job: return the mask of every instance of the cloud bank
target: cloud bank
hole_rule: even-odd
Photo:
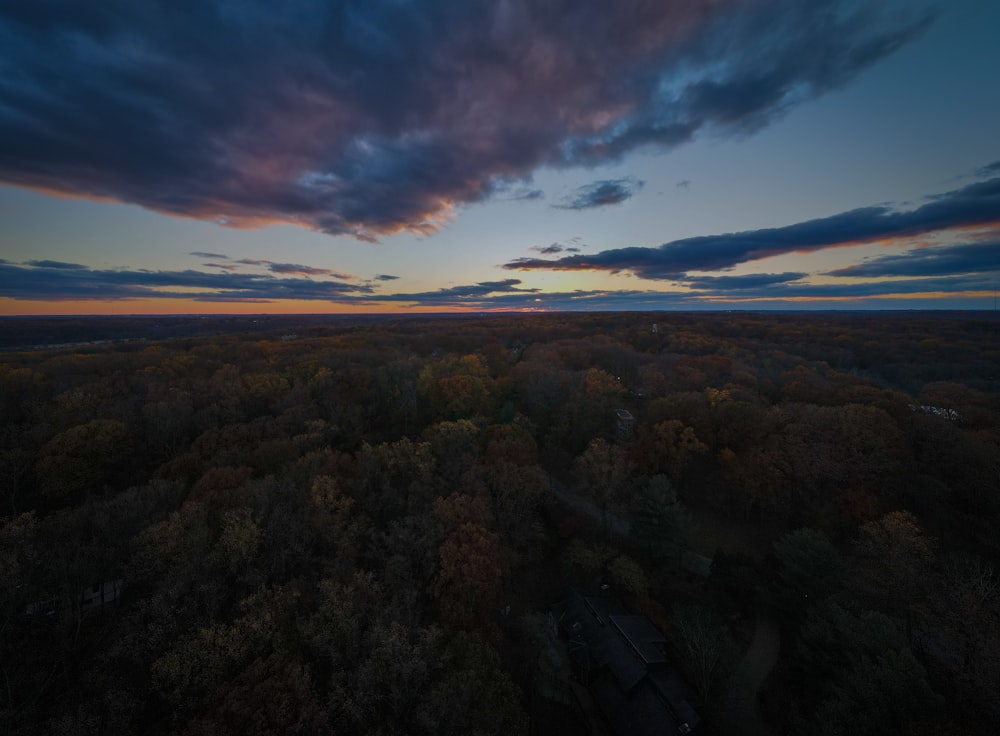
[[[170,271],[93,269],[80,265],[46,261],[33,261],[22,264],[0,263],[0,292],[4,297],[19,300],[61,301],[78,300],[179,299],[201,301],[268,301],[284,299],[307,300],[336,300],[344,296],[370,294],[374,290],[365,284],[336,281],[319,281],[307,278],[279,278],[268,274],[210,273],[192,270]]]
[[[976,274],[1000,272],[1000,239],[992,241],[915,249],[902,254],[883,256],[829,272],[825,275],[843,277],[869,278],[878,277],[909,277]]]
[[[159,299],[217,303],[264,303],[285,300],[359,307],[393,304],[405,308],[454,308],[466,310],[592,310],[691,309],[742,306],[755,309],[765,304],[788,306],[789,301],[798,302],[798,306],[830,306],[842,299],[861,309],[865,304],[883,304],[907,295],[926,295],[930,303],[942,296],[991,294],[1000,277],[1000,269],[973,273],[904,277],[890,282],[872,281],[859,283],[851,279],[838,279],[844,283],[810,283],[804,273],[754,274],[740,276],[686,277],[678,280],[678,291],[595,289],[552,292],[525,286],[519,278],[485,281],[422,292],[379,293],[367,282],[318,281],[308,278],[281,278],[267,274],[242,274],[177,271],[98,270],[80,266],[69,268],[0,262],[0,294],[9,299],[56,303],[60,301],[125,302],[138,299]],[[976,246],[982,255],[993,249],[987,244]]]
[[[114,0],[83,4],[72,0],[13,0],[0,9],[0,181],[50,192],[133,203],[160,212],[245,228],[280,222],[368,240],[399,231],[433,233],[456,207],[526,186],[537,167],[592,166],[618,160],[641,145],[669,149],[702,134],[742,134],[760,128],[798,103],[839,87],[913,37],[928,23],[927,3],[898,0],[867,4],[846,0],[660,0],[550,2],[539,0],[427,0],[416,4],[388,0],[292,0],[284,2],[210,0],[168,4]],[[522,188],[514,198],[539,199],[541,191]]]
[[[729,268],[742,263],[794,252],[806,252],[889,239],[897,239],[977,226],[1000,225],[1000,176],[932,197],[927,203],[908,211],[898,211],[886,206],[872,206],[782,227],[680,239],[655,247],[629,247],[606,250],[592,255],[576,254],[553,259],[519,258],[503,265],[507,270],[542,270],[627,272],[646,279],[677,280],[690,271],[711,271]]]

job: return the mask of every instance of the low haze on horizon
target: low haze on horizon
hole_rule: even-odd
[[[362,2],[207,2],[168,13],[155,3],[114,0],[86,7],[63,0],[23,2],[0,2],[0,280],[0,314],[151,314],[713,309],[992,309],[1000,280],[1000,94],[999,4],[984,1],[748,0],[581,3],[366,0]]]

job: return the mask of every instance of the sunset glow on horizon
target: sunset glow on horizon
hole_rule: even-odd
[[[991,309],[1000,280],[1000,96],[993,77],[1000,66],[1000,6],[975,0],[870,3],[731,0],[705,9],[679,1],[588,6],[566,19],[543,17],[533,3],[386,2],[269,4],[208,2],[202,14],[178,10],[166,27],[145,4],[110,4],[62,14],[59,0],[43,13],[0,7],[0,61],[19,72],[0,82],[0,315],[390,313],[597,310],[801,309]]]

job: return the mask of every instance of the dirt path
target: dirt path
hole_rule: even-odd
[[[764,681],[777,662],[780,649],[780,632],[776,621],[766,612],[758,610],[754,636],[749,648],[737,666],[730,684],[727,707],[726,728],[728,733],[750,736],[764,735],[770,733],[760,719],[757,707],[757,694]]]

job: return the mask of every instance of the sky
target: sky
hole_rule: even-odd
[[[993,309],[1000,282],[1000,43],[1000,3],[989,0],[493,0],[227,0],[0,0],[0,315],[766,309]]]

